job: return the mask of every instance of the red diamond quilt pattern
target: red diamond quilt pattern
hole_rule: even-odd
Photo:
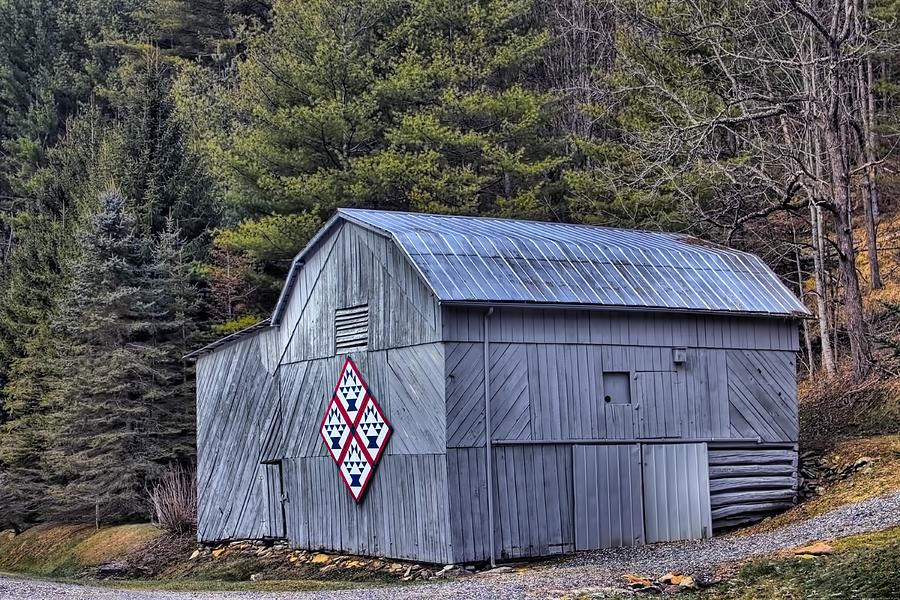
[[[348,357],[343,366],[332,398],[327,407],[320,429],[320,433],[332,458],[338,466],[340,476],[356,502],[360,502],[372,477],[392,431],[391,426],[353,361]]]

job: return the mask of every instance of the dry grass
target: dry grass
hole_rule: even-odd
[[[148,524],[116,526],[98,530],[89,525],[45,524],[30,529],[10,540],[0,540],[0,570],[50,576],[72,576],[103,563],[118,559],[142,547],[163,534],[157,527]]]
[[[196,532],[197,511],[196,471],[179,466],[170,468],[159,482],[149,491],[149,495],[156,522],[163,528],[173,534],[178,535]]]
[[[808,559],[796,557],[782,557],[753,561],[744,566],[726,581],[704,592],[692,595],[697,598],[731,600],[756,600],[762,598],[777,600],[795,600],[813,598],[898,598],[896,576],[900,569],[900,529],[895,528],[841,539],[834,542],[835,554]]]
[[[900,380],[875,374],[862,381],[854,383],[850,377],[816,378],[813,382],[808,379],[801,382],[799,389],[800,444],[802,449],[831,450],[840,440],[865,436],[892,435],[900,434]]]
[[[829,485],[824,495],[815,497],[786,512],[755,525],[741,530],[737,535],[747,535],[764,531],[771,531],[791,523],[802,521],[814,516],[823,514],[844,505],[873,498],[891,492],[900,491],[900,435],[887,435],[868,438],[851,439],[840,442],[826,455],[826,459],[832,464],[841,466],[851,464],[861,457],[870,457],[878,459],[867,468],[852,474],[848,478]]]
[[[860,283],[865,293],[866,308],[870,310],[877,309],[879,304],[885,302],[900,302],[900,214],[883,215],[879,224],[877,238],[879,251],[878,255],[879,265],[884,287],[878,290],[869,290],[869,265],[868,256],[865,251],[866,245],[865,231],[863,227],[857,227],[854,232],[854,237],[860,250],[857,255],[857,269],[860,276]]]

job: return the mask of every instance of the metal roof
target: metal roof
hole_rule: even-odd
[[[810,312],[758,257],[681,234],[556,223],[341,208],[295,260],[271,321],[277,325],[297,273],[306,257],[339,221],[345,220],[389,236],[402,249],[441,303],[480,303],[485,302],[599,306],[613,308],[663,309],[791,316],[806,316]]]

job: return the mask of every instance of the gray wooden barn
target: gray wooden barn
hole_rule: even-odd
[[[338,211],[295,260],[271,320],[197,351],[199,540],[206,542],[250,538],[286,538],[293,547],[445,563],[550,555],[588,549],[710,536],[713,530],[752,520],[792,505],[796,488],[798,422],[795,363],[799,320],[808,311],[757,257],[681,235],[572,225],[347,209]],[[347,357],[381,410],[370,414],[388,429],[375,444],[380,456],[375,466],[355,463],[368,486],[358,500],[324,429],[343,414],[332,403]]]

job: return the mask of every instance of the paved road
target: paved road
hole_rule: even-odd
[[[443,582],[324,592],[284,592],[280,593],[240,592],[199,593],[134,591],[91,587],[0,576],[0,600],[235,600],[242,599],[265,600],[406,600],[427,599],[456,600],[507,600],[556,598],[573,589],[621,585],[621,575],[628,572],[657,577],[671,570],[698,575],[708,574],[719,564],[767,554],[813,541],[900,526],[900,492],[843,507],[824,515],[774,531],[748,536],[724,536],[705,541],[658,544],[634,548],[611,549],[579,554],[554,563],[545,563],[511,573],[475,575]]]

